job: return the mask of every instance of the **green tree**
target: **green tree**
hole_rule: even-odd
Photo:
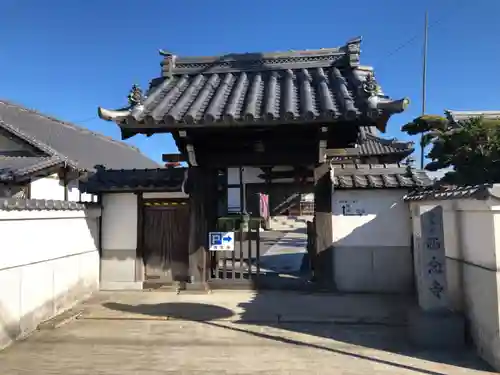
[[[447,173],[443,179],[444,183],[461,184],[474,184],[500,182],[500,120],[489,120],[482,117],[468,119],[457,123],[451,122],[441,116],[425,115],[417,118],[402,127],[402,131],[410,135],[421,135],[421,146],[426,147],[430,145],[430,150],[427,156],[431,161],[425,166],[425,170],[434,171],[444,168],[452,167],[452,171]]]

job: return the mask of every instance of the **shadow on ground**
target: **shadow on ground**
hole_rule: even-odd
[[[315,337],[332,341],[385,351],[438,363],[442,363],[473,370],[492,371],[490,367],[478,359],[471,349],[453,351],[435,350],[421,350],[411,345],[408,341],[403,321],[399,321],[393,316],[385,316],[386,320],[367,322],[360,319],[358,323],[348,322],[341,323],[321,318],[322,311],[312,321],[292,314],[286,320],[286,313],[280,314],[287,306],[276,307],[275,293],[258,293],[251,301],[239,304],[238,308],[242,309],[242,313],[238,314],[228,308],[210,304],[177,302],[169,303],[132,305],[109,302],[102,305],[109,309],[129,313],[199,322],[206,325],[234,331],[286,344],[316,349],[396,367],[402,370],[431,375],[443,375],[447,373],[427,370],[418,367],[378,358],[346,350],[331,347],[325,344],[266,333],[265,330],[255,331],[249,326],[269,327]],[[388,308],[395,314],[401,315],[401,311]],[[381,306],[375,306],[375,310],[381,311]],[[386,299],[388,304],[392,299]],[[363,315],[361,310],[359,316]]]

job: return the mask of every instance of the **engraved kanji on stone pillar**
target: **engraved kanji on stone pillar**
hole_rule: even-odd
[[[446,264],[443,224],[443,209],[440,205],[424,211],[420,214],[421,232],[421,238],[420,245],[417,251],[420,251],[419,257],[420,261],[418,266],[421,268],[418,272],[421,278],[418,295],[421,308],[426,311],[433,311],[446,310],[448,305],[445,262]]]

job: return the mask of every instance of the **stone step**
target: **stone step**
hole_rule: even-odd
[[[312,221],[313,217],[311,216],[273,216],[270,221],[270,228],[273,230],[287,230],[302,229],[307,227],[307,221]]]

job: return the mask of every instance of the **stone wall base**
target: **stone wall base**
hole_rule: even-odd
[[[408,325],[410,339],[412,343],[422,348],[437,349],[447,349],[465,347],[465,319],[462,315],[449,312],[437,313],[426,312],[418,310],[410,313]]]

